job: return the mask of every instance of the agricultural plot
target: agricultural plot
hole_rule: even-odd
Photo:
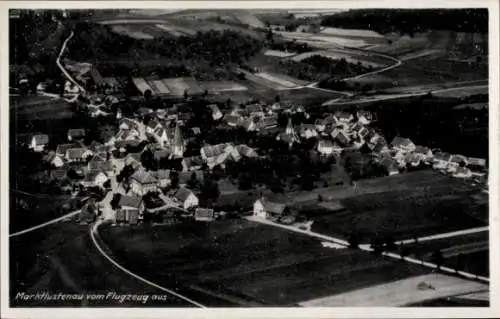
[[[463,98],[474,95],[484,94],[488,94],[489,90],[489,89],[487,85],[483,85],[479,86],[470,86],[470,87],[454,89],[454,88],[449,89],[440,91],[433,93],[435,96],[442,97],[452,97]]]
[[[267,56],[271,56],[283,58],[287,57],[291,57],[297,54],[292,52],[287,52],[275,50],[268,50],[263,53],[263,54]]]
[[[247,87],[243,85],[236,82],[230,81],[203,81],[205,82],[200,82],[200,87],[209,91],[210,92],[224,92],[243,91],[247,91],[248,89]]]
[[[352,231],[359,233],[363,238],[363,242],[368,242],[375,235],[392,234],[397,240],[412,238],[412,236],[423,236],[480,226],[484,226],[483,222],[471,216],[471,212],[484,210],[488,208],[476,204],[469,196],[481,191],[448,176],[434,174],[423,171],[399,176],[376,179],[368,181],[359,181],[358,188],[363,195],[354,195],[340,201],[347,210],[331,213],[324,209],[322,214],[316,214],[312,227],[313,231],[335,236],[347,236]],[[379,189],[375,191],[376,185],[380,185]]]
[[[64,119],[73,117],[74,113],[71,105],[64,100],[50,97],[41,96],[17,97],[13,96],[10,99],[11,118],[12,117],[17,119],[30,120]]]
[[[307,58],[315,55],[319,55],[325,57],[337,60],[344,59],[350,63],[356,63],[360,62],[364,65],[370,65],[374,68],[381,68],[390,65],[394,63],[394,61],[380,57],[372,55],[355,53],[347,51],[335,50],[323,50],[317,51],[309,52],[297,55],[291,58],[292,60],[297,61],[301,61]]]
[[[192,78],[184,77],[179,78],[170,78],[162,79],[163,84],[167,87],[171,94],[175,96],[182,96],[186,92],[189,94],[199,94],[203,92],[202,88],[201,88],[196,80]]]
[[[174,27],[169,25],[163,24],[155,24],[154,26],[160,30],[165,31],[171,34],[176,36],[180,36],[185,35],[185,33],[180,31]]]
[[[321,30],[321,34],[331,35],[336,36],[351,38],[355,38],[376,39],[384,39],[384,36],[374,31],[370,30],[347,29],[334,28],[332,27],[328,27]]]
[[[150,90],[153,94],[153,90],[147,82],[142,78],[133,78],[133,82],[139,91],[143,94],[146,92],[144,91]]]
[[[255,74],[258,77],[277,84],[281,87],[286,88],[291,88],[295,87],[299,85],[300,84],[295,82],[289,81],[291,80],[287,78],[287,79],[280,75],[273,74],[265,72],[260,72]]]
[[[151,34],[148,34],[144,32],[136,30],[130,27],[121,25],[116,25],[112,27],[113,31],[120,34],[126,35],[135,39],[144,40],[150,40],[154,38]]]
[[[314,42],[326,44],[339,48],[344,47],[358,48],[362,48],[376,44],[380,44],[382,40],[379,38],[367,38],[351,37],[347,37],[332,35],[324,33],[319,33],[293,32],[279,31],[281,32],[276,32],[285,38],[291,40],[295,40],[298,42]],[[314,44],[310,45],[315,46]]]
[[[120,228],[111,228],[103,231],[103,238],[117,259],[128,268],[157,283],[189,292],[189,288],[200,290],[207,290],[216,295],[235,296],[246,301],[250,304],[265,306],[274,305],[286,306],[313,299],[329,296],[348,291],[385,283],[396,280],[428,273],[430,271],[417,265],[403,263],[357,250],[324,248],[319,240],[277,228],[243,220],[233,220],[208,224],[179,225],[167,228],[157,227],[148,230]]]
[[[265,26],[265,24],[254,15],[252,14],[237,14],[233,16],[242,23],[251,27],[258,28],[264,28]]]
[[[153,88],[155,93],[159,95],[166,94],[170,93],[170,91],[167,86],[166,86],[162,80],[150,80],[148,82],[152,88]]]

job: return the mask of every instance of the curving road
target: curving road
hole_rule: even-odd
[[[65,50],[70,39],[74,36],[74,32],[72,30],[71,33],[68,37],[63,43],[62,47],[58,56],[56,60],[56,63],[63,73],[68,79],[71,82],[76,86],[78,87],[81,92],[85,92],[85,89],[75,81],[72,77],[63,66],[60,61],[61,57]]]
[[[205,306],[195,301],[172,290],[159,285],[144,278],[130,271],[122,266],[108,255],[99,244],[96,238],[99,234],[98,233],[98,227],[104,222],[101,220],[99,220],[90,228],[89,233],[90,231],[90,236],[95,246],[101,254],[103,256],[116,267],[127,274],[143,282],[148,285],[152,286],[165,292],[176,297],[186,301],[191,304],[201,308],[206,308]]]
[[[489,231],[489,226],[482,226],[484,227],[479,227],[468,229],[456,231],[452,232],[444,233],[417,238],[417,240],[413,239],[404,240],[395,242],[396,245],[407,244],[409,244],[417,242],[419,243],[432,240],[441,239],[459,236],[464,235],[472,234]]]

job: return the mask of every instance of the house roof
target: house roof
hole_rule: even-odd
[[[221,143],[223,144],[210,145],[206,145],[201,148],[201,150],[205,155],[207,157],[215,157],[220,155],[226,152],[226,149],[232,144],[228,143]]]
[[[270,201],[269,199],[263,197],[259,199],[263,205],[265,211],[276,214],[282,214],[286,208],[286,204],[274,201]]]
[[[239,144],[241,145],[237,145],[236,148],[237,152],[242,155],[248,157],[257,157],[258,155],[256,151],[252,148],[245,144]]]
[[[430,148],[424,146],[418,145],[417,145],[414,151],[414,153],[421,154],[427,154],[430,150]]]
[[[468,168],[464,167],[457,167],[454,173],[456,175],[460,174],[464,174],[465,175],[469,173],[471,171]]]
[[[85,135],[85,130],[81,128],[77,129],[72,129],[68,130],[68,136],[72,137],[73,138],[84,137]]]
[[[129,161],[131,160],[136,162],[140,162],[141,158],[141,152],[136,152],[138,153],[130,153],[126,155],[125,161]]]
[[[274,114],[267,116],[258,120],[256,124],[259,129],[261,129],[270,128],[278,125],[278,116],[277,114]]]
[[[179,172],[179,184],[186,184],[190,179],[192,174],[195,173],[198,181],[202,181],[204,177],[203,172],[204,171],[198,170],[194,170],[196,171],[183,172]]]
[[[166,169],[161,169],[157,171],[156,172],[156,177],[159,181],[160,180],[170,179],[170,170]]]
[[[486,159],[480,158],[475,158],[469,157],[467,160],[468,164],[471,165],[482,166],[486,166]]]
[[[236,125],[240,124],[241,120],[242,120],[241,116],[236,115],[226,114],[223,118],[223,119],[227,124],[231,124]]]
[[[131,119],[127,118],[121,118],[119,122],[119,126],[123,125],[121,124],[125,124],[127,125],[129,129],[138,129],[139,126],[137,122]]]
[[[166,158],[171,154],[169,150],[158,150],[153,153],[153,156],[155,160],[159,160],[163,158]]]
[[[371,112],[365,110],[361,110],[357,112],[357,116],[358,118],[363,117],[364,117],[369,120],[371,120],[373,116]]]
[[[67,157],[70,159],[78,159],[82,158],[87,149],[81,147],[80,148],[76,148],[68,149],[66,153]]]
[[[452,155],[450,159],[451,162],[457,163],[466,162],[467,160],[467,158],[465,156],[461,155]]]
[[[397,136],[392,140],[391,145],[395,147],[406,147],[414,143],[408,138],[404,138]]]
[[[158,120],[153,119],[149,121],[147,125],[149,128],[154,129],[159,125],[161,124],[157,121]]]
[[[94,170],[100,170],[106,172],[108,172],[113,170],[113,163],[112,165],[111,161],[99,160],[95,160],[97,161],[91,161],[88,163],[89,169]]]
[[[94,181],[99,174],[103,174],[103,172],[99,169],[94,169],[96,170],[91,170],[85,174],[84,181]]]
[[[339,111],[335,112],[334,116],[339,119],[346,120],[351,120],[353,117],[354,116],[350,113],[342,111]]]
[[[255,103],[256,104],[251,104],[246,106],[245,109],[245,113],[251,114],[252,113],[259,113],[264,111],[262,105]]]
[[[174,195],[175,198],[183,202],[187,200],[187,198],[194,193],[190,190],[184,187],[180,187]]]
[[[313,124],[301,123],[299,127],[300,131],[304,131],[308,130],[312,131],[316,131],[316,129],[314,125]]]
[[[49,136],[45,134],[38,134],[33,136],[33,139],[35,143],[35,145],[39,146],[40,145],[46,145],[49,141]]]
[[[119,206],[124,207],[131,207],[136,208],[138,209],[140,205],[142,200],[141,197],[135,196],[131,196],[123,195],[120,197]]]
[[[142,170],[138,170],[130,177],[133,179],[137,181],[138,183],[143,184],[147,184],[156,183],[157,181],[157,179],[149,172]]]
[[[58,180],[61,180],[67,177],[68,169],[69,168],[59,168],[61,169],[52,170],[50,174],[51,174],[51,178]]]
[[[202,160],[201,156],[191,156],[193,157],[189,157],[183,158],[183,162],[184,162],[186,166],[190,167],[195,166],[201,166],[203,163],[203,158]]]
[[[332,140],[326,139],[320,139],[318,143],[318,148],[334,148],[335,144]]]
[[[61,144],[57,146],[56,151],[57,154],[66,154],[66,153],[69,149],[73,149],[81,147],[80,146],[80,145],[76,143],[68,143],[66,144]]]
[[[128,147],[126,146],[134,147],[138,146],[141,142],[142,141],[136,140],[120,140],[115,142],[115,147],[118,148],[123,148]]]
[[[438,153],[434,155],[434,159],[437,160],[446,161],[450,161],[451,157],[451,154],[447,153],[445,153],[441,152],[443,153]]]

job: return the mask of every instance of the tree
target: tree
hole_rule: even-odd
[[[150,89],[146,89],[144,92],[144,97],[145,101],[149,101],[150,100],[152,95],[152,91]]]
[[[355,232],[353,231],[351,231],[348,237],[349,248],[353,248],[354,249],[358,248],[360,241],[359,235]]]
[[[170,172],[169,176],[171,183],[171,188],[177,188],[179,185],[179,176],[178,172],[177,172],[173,170],[171,171]]]
[[[321,194],[318,194],[317,199],[318,202],[322,202],[323,200],[323,198]]]
[[[206,198],[212,201],[216,201],[220,194],[219,188],[218,187],[218,183],[212,179],[206,178],[204,182],[204,184],[202,188],[202,195]]]
[[[141,159],[141,163],[143,166],[145,168],[149,170],[153,169],[155,167],[153,167],[155,163],[154,159],[154,155],[152,151],[148,148],[146,148],[142,153],[140,159]]]
[[[280,96],[278,95],[276,95],[274,100],[275,100],[276,103],[280,102]]]
[[[116,210],[118,208],[118,204],[119,204],[121,198],[121,194],[119,193],[115,193],[113,196],[112,200],[111,200],[110,204],[112,208],[112,209]]]
[[[246,173],[241,173],[238,178],[238,189],[243,190],[248,190],[252,188],[253,184],[252,180],[248,174]]]
[[[109,189],[111,186],[111,181],[109,178],[103,185],[103,186],[105,189]]]
[[[437,250],[433,252],[431,256],[431,261],[436,264],[438,269],[440,269],[442,264],[444,260],[444,257],[441,251],[439,250]]]
[[[188,188],[193,189],[197,188],[198,187],[198,183],[197,176],[195,172],[192,172],[190,178],[187,183]]]
[[[187,89],[185,89],[183,95],[185,100],[189,99],[188,98],[188,93]]]

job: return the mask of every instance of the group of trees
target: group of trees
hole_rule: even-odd
[[[349,29],[368,29],[376,31],[383,34],[390,32],[398,32],[402,34],[408,34],[411,36],[415,33],[432,29],[437,30],[451,30],[459,32],[475,32],[488,33],[488,9],[400,9],[396,10],[390,9],[364,9],[362,10],[351,10],[327,16],[322,20],[321,25],[328,27],[339,27]]]
[[[298,54],[307,52],[311,52],[315,50],[316,49],[311,47],[306,43],[294,41],[275,41],[272,43],[268,44],[268,48],[273,50],[286,51],[298,53]]]
[[[334,59],[318,55],[313,55],[300,61],[288,60],[280,61],[279,66],[280,69],[287,74],[296,78],[309,81],[336,80],[365,73],[372,70],[371,66],[366,67],[361,62],[355,63],[348,63],[345,58],[338,59]]]

